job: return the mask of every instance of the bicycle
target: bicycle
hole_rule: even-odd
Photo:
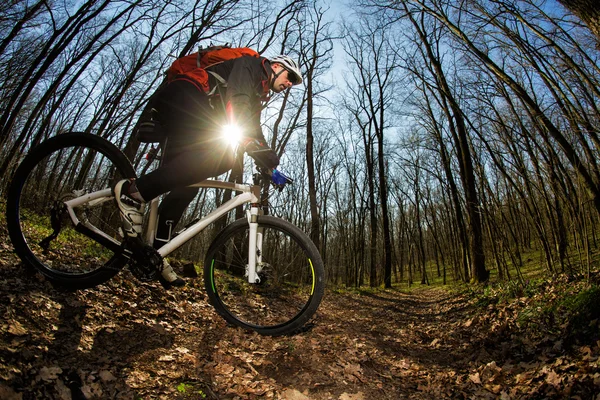
[[[157,251],[152,247],[157,221],[159,198],[150,201],[145,226],[145,246],[136,245],[123,234],[117,208],[110,188],[120,179],[136,177],[136,173],[128,158],[112,143],[98,136],[80,133],[66,133],[46,140],[31,150],[17,168],[7,194],[7,227],[16,252],[25,265],[33,267],[54,285],[69,289],[88,289],[107,282],[128,264],[130,272],[141,281],[150,281],[156,278],[162,259],[199,234],[209,225],[238,206],[247,205],[246,216],[233,222],[219,232],[208,248],[203,267],[204,286],[210,302],[220,316],[231,324],[266,335],[282,335],[294,333],[304,326],[315,313],[324,295],[324,268],[319,252],[308,236],[290,222],[261,213],[261,187],[267,176],[262,173],[254,173],[252,185],[207,179],[193,186],[231,190],[237,194],[213,211],[173,235],[169,241]],[[273,185],[281,190],[290,180]]]

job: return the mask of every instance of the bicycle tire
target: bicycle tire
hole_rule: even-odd
[[[46,140],[31,150],[16,170],[7,193],[7,228],[16,253],[26,266],[33,267],[55,286],[71,290],[91,288],[109,280],[123,268],[128,261],[119,250],[111,250],[74,229],[63,204],[64,199],[75,196],[75,190],[92,191],[107,188],[119,179],[135,177],[135,171],[126,156],[113,144],[98,136],[81,133],[66,133]],[[111,197],[97,206],[86,205],[78,208],[76,212],[80,220],[86,219],[121,243],[124,239],[119,231],[120,221],[117,209]],[[55,225],[61,225],[57,233]],[[58,234],[52,239],[53,233]]]
[[[249,284],[244,274],[248,256],[247,252],[249,225],[245,218],[237,220],[226,227],[219,233],[210,246],[204,263],[204,282],[209,300],[219,315],[231,324],[266,335],[275,336],[292,334],[302,329],[318,309],[324,293],[324,269],[322,260],[316,247],[308,237],[299,228],[284,220],[270,216],[259,216],[258,221],[259,228],[263,228],[263,240],[261,284]]]

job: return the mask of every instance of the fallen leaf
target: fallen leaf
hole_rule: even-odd
[[[215,367],[215,371],[217,374],[224,375],[229,375],[234,371],[235,367],[229,364],[221,363]]]
[[[89,384],[84,385],[81,389],[82,393],[87,397],[85,398],[93,399],[102,398],[103,392],[102,388],[101,387],[98,383],[94,382]]]
[[[59,367],[42,367],[38,375],[40,379],[47,381],[54,380],[58,378],[58,374],[62,373],[62,369]]]
[[[281,393],[281,399],[284,400],[310,400],[310,398],[302,393],[295,389],[288,389]]]
[[[364,400],[364,394],[361,392],[357,392],[359,393],[353,394],[344,393],[340,395],[339,400]]]
[[[549,371],[546,377],[546,382],[554,386],[558,386],[561,384],[562,380],[561,376],[554,371],[552,370],[550,371]]]
[[[17,321],[13,321],[10,325],[8,329],[8,332],[16,336],[22,336],[27,334],[28,332],[21,324],[21,323]]]
[[[469,379],[474,383],[477,384],[481,384],[481,380],[480,376],[478,372],[469,375]]]
[[[104,381],[108,381],[108,382],[117,380],[116,379],[116,378],[110,371],[106,370],[103,370],[99,372],[99,374],[100,378]]]

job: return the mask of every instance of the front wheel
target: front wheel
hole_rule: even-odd
[[[249,283],[246,273],[248,261],[249,225],[247,220],[243,218],[234,222],[221,231],[209,248],[204,265],[204,282],[211,303],[222,317],[229,322],[240,327],[254,330],[263,335],[283,335],[297,332],[314,315],[322,299],[324,292],[324,269],[322,260],[314,244],[301,230],[284,220],[270,216],[260,216],[258,220],[259,233],[262,231],[262,252],[257,252],[257,258],[262,259],[257,265],[260,279],[260,283]]]
[[[73,210],[79,220],[111,237],[116,246],[108,248],[100,241],[94,240],[74,227],[64,202],[101,189],[110,188],[117,180],[134,177],[136,173],[127,158],[115,145],[98,136],[79,133],[67,133],[49,139],[31,150],[16,171],[7,194],[7,227],[16,252],[26,265],[33,267],[54,284],[67,289],[81,289],[93,287],[110,279],[128,262],[117,246],[123,241],[118,211],[112,197],[108,196],[95,201],[81,204]]]

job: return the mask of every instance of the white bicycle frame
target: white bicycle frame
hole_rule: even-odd
[[[246,211],[249,227],[248,265],[246,266],[248,283],[259,283],[260,279],[258,274],[261,270],[262,240],[262,229],[258,228],[258,215],[263,211],[259,209],[260,197],[260,186],[256,185],[234,183],[215,180],[207,180],[190,186],[197,187],[223,189],[230,189],[240,193],[223,204],[201,219],[178,234],[157,251],[164,258],[198,234],[210,224],[237,207],[247,203],[251,204],[250,210]],[[80,195],[73,200],[64,201],[74,226],[81,225],[116,245],[121,245],[117,241],[94,226],[88,220],[80,221],[75,212],[75,208],[85,205],[89,207],[93,207],[114,199],[110,189],[105,189],[91,193]],[[146,243],[152,245],[155,238],[158,221],[158,210],[159,198],[151,199],[148,223],[146,231]]]

